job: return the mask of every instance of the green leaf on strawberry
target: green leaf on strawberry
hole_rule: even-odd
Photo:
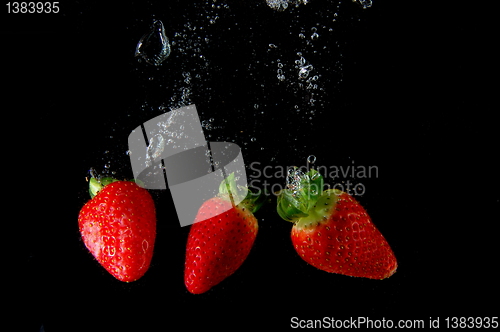
[[[300,171],[297,167],[289,168],[289,175],[291,179],[288,184],[288,188],[282,190],[278,197],[278,205],[277,212],[284,220],[291,221],[297,218],[307,217],[316,202],[322,193],[323,183],[323,178],[320,173],[313,169],[309,173],[302,175]]]

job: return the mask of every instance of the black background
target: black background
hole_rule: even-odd
[[[4,145],[10,208],[15,211],[4,219],[15,228],[4,236],[15,241],[7,257],[15,257],[6,274],[13,277],[13,309],[26,318],[16,322],[20,331],[93,329],[102,326],[117,330],[163,331],[173,327],[288,328],[292,317],[307,319],[364,317],[393,319],[425,319],[450,316],[497,316],[493,303],[499,294],[494,268],[498,260],[494,225],[499,221],[497,103],[493,97],[495,78],[492,73],[493,24],[486,4],[447,3],[439,6],[431,2],[374,1],[373,7],[364,10],[349,1],[312,0],[308,4],[276,13],[263,0],[226,2],[197,1],[124,2],[113,7],[90,1],[61,2],[59,14],[7,14],[4,6],[1,26],[4,106]],[[189,227],[180,228],[168,192],[152,191],[158,210],[158,232],[153,260],[147,275],[132,284],[121,283],[102,269],[86,250],[78,235],[77,212],[88,199],[86,177],[90,168],[124,178],[132,176],[126,151],[128,133],[141,123],[184,103],[195,103],[202,121],[213,118],[213,128],[205,131],[208,141],[232,141],[242,147],[246,165],[281,167],[305,165],[307,156],[316,155],[316,166],[376,165],[379,175],[368,179],[326,179],[329,184],[349,180],[365,185],[366,193],[357,197],[391,245],[400,263],[397,273],[387,280],[376,281],[329,274],[307,265],[295,253],[289,240],[290,224],[278,218],[273,200],[258,212],[259,236],[245,264],[232,276],[202,296],[188,293],[183,284],[184,250]],[[171,55],[160,67],[154,67],[133,57],[135,46],[154,18],[162,20],[173,47]],[[319,75],[317,90],[299,89],[294,64],[299,51],[314,67],[312,74]],[[285,82],[276,79],[277,59],[284,63]],[[189,88],[189,98],[180,101],[183,88]],[[314,26],[320,35],[317,40],[309,39]],[[314,106],[308,104],[311,90],[317,100]],[[284,184],[285,179],[278,176],[268,182]],[[256,171],[247,168],[249,179]],[[187,71],[192,81],[185,82]]]

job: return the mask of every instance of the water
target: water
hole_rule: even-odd
[[[145,119],[192,104],[205,106],[198,108],[202,127],[207,140],[237,142],[250,164],[257,151],[269,162],[286,163],[278,154],[294,148],[290,156],[297,154],[308,156],[311,152],[301,142],[319,128],[318,118],[323,114],[332,111],[327,102],[336,92],[336,86],[341,84],[343,72],[342,42],[336,39],[340,19],[349,19],[343,13],[344,7],[361,12],[360,8],[343,1],[332,1],[322,7],[316,7],[316,1],[282,0],[263,0],[259,10],[268,10],[263,14],[281,19],[275,23],[255,17],[255,23],[243,23],[239,17],[242,12],[234,8],[240,6],[250,8],[257,7],[250,3],[236,5],[210,0],[199,0],[199,15],[184,14],[181,10],[175,20],[169,18],[169,13],[156,12],[149,19],[152,24],[140,39],[135,50],[135,56],[141,61],[134,61],[136,77],[144,82],[137,96],[144,95],[142,105],[131,110],[125,115],[133,119],[138,113]],[[161,129],[158,134],[150,139],[145,157],[150,164],[168,148],[183,149],[176,142],[185,135],[183,129],[171,130],[169,125],[175,121],[175,112],[170,119],[159,124]],[[103,165],[92,165],[108,175],[127,162],[117,161],[115,150],[103,158]],[[149,18],[138,18],[136,24],[127,28],[139,35]],[[234,98],[234,91],[240,90],[244,85],[248,92]],[[130,157],[126,147],[116,153],[121,157]],[[371,6],[371,1],[355,1],[364,8]],[[285,140],[288,146],[276,148],[273,144]],[[272,123],[278,132],[262,129]],[[265,78],[268,72],[273,76],[271,82]],[[275,30],[266,31],[267,26]]]

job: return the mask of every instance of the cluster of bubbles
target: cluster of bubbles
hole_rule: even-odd
[[[340,9],[341,1],[335,1],[328,9],[328,15],[323,15],[316,11],[314,15],[318,16],[318,23],[312,26],[300,26],[300,12],[296,13],[294,29],[290,31],[290,35],[299,37],[293,42],[298,46],[295,50],[296,58],[292,61],[289,54],[290,50],[280,47],[278,42],[270,43],[267,50],[270,56],[276,56],[277,60],[271,61],[277,63],[276,76],[278,83],[294,94],[298,102],[294,106],[295,114],[301,114],[304,120],[312,120],[314,115],[324,107],[325,101],[325,83],[335,81],[339,83],[342,81],[342,60],[341,43],[337,42],[333,46],[331,41],[335,33],[335,26]],[[281,1],[273,2],[268,1],[269,6],[276,9],[277,3],[283,3],[296,5],[305,4],[309,2],[291,1]],[[332,62],[320,61],[320,64],[315,64],[320,53],[333,54]],[[328,71],[328,82],[323,82],[324,71]]]
[[[292,192],[292,196],[297,196],[302,188],[303,188],[303,181],[305,174],[299,167],[295,166],[288,168],[286,180],[286,188]]]
[[[182,146],[177,146],[179,142],[185,141],[186,135],[182,130],[178,131],[170,130],[171,125],[175,123],[175,119],[180,116],[179,109],[194,103],[192,98],[193,88],[193,81],[200,81],[201,75],[195,70],[209,67],[209,61],[203,53],[204,48],[211,42],[210,36],[206,31],[208,26],[216,24],[220,17],[220,11],[230,9],[227,4],[207,0],[205,4],[206,8],[206,16],[197,18],[193,21],[186,21],[181,29],[172,33],[169,40],[162,20],[154,19],[149,29],[140,39],[137,44],[135,55],[140,61],[144,61],[148,64],[157,67],[158,71],[153,71],[153,75],[147,79],[157,87],[162,85],[165,80],[166,71],[160,71],[159,67],[167,62],[171,53],[177,57],[184,57],[189,56],[198,64],[194,67],[185,67],[181,74],[182,78],[173,85],[169,86],[168,92],[172,95],[159,105],[153,107],[147,100],[142,107],[145,110],[150,109],[156,112],[170,112],[169,118],[157,124],[159,130],[149,140],[146,155],[146,166],[150,166],[163,152],[166,146],[182,149]],[[204,130],[211,130],[215,128],[213,117],[203,120],[201,124]],[[127,154],[131,153],[127,150]]]
[[[202,128],[209,131],[215,128],[214,124],[213,124],[215,119],[214,118],[210,118],[207,120],[203,120],[201,123]]]
[[[147,167],[151,166],[153,161],[159,158],[162,154],[164,150],[167,145],[171,145],[173,149],[180,148],[176,145],[176,140],[183,138],[188,138],[184,133],[182,125],[178,128],[181,131],[171,130],[170,127],[176,122],[176,118],[183,115],[183,111],[179,109],[170,112],[168,118],[164,121],[160,121],[157,123],[158,131],[154,132],[154,136],[150,137],[146,152],[146,157],[145,161]],[[180,140],[181,142],[184,140]]]
[[[304,187],[308,180],[314,180],[319,176],[318,173],[314,173],[310,179],[309,175],[304,172],[302,168],[296,166],[288,167],[286,179],[286,188],[292,192],[292,196],[296,197]],[[312,166],[316,161],[316,155],[308,155],[307,160],[308,166]],[[310,188],[314,191],[322,188]]]
[[[310,3],[308,2],[311,0],[266,0],[268,6],[275,10],[279,11],[283,11],[285,10],[291,5],[300,6],[298,5]]]
[[[317,32],[317,28],[316,27],[312,27],[311,30],[311,34],[309,37],[311,41],[318,40],[320,36]],[[304,40],[308,38],[307,37],[305,31],[302,32],[298,34],[299,38]]]
[[[310,0],[266,0],[267,3],[269,7],[277,11],[282,11],[286,10],[289,6],[295,5],[297,7],[302,4],[306,4],[310,2]],[[353,0],[351,1],[358,3],[363,9],[368,8],[372,6],[372,0]]]
[[[172,95],[168,101],[164,103],[160,106],[160,110],[166,112],[180,108],[189,105],[193,103],[192,98],[192,80],[193,78],[191,72],[185,71],[182,74],[182,80],[179,81],[179,85],[176,92]],[[201,77],[197,73],[195,76],[197,78]]]
[[[277,66],[276,75],[278,82],[282,82],[286,84],[286,86],[292,88],[296,93],[305,92],[304,97],[309,108],[314,108],[318,92],[323,90],[320,84],[320,78],[321,76],[317,71],[312,63],[305,58],[302,52],[296,52],[297,57],[292,64],[286,64],[280,59],[276,59]],[[295,110],[300,111],[300,107],[296,104]]]
[[[295,60],[295,68],[296,68],[299,81],[299,88],[310,90],[317,90],[318,88],[317,82],[320,76],[311,74],[314,69],[313,65],[306,60],[303,56],[301,52],[296,52],[299,59]],[[313,104],[313,102],[310,103]]]
[[[312,64],[310,63],[303,57],[302,52],[296,52],[299,59],[295,60],[296,77],[299,81],[299,87],[304,87],[302,82],[306,82],[310,84],[313,80],[316,81],[319,77],[314,75],[314,79],[311,79],[312,75],[309,77],[310,73],[312,72],[314,68]],[[282,82],[286,80],[286,76],[284,75],[284,71],[283,69],[285,65],[281,61],[280,59],[277,59],[277,79]],[[309,88],[314,87],[311,85],[307,87]]]
[[[353,0],[353,2],[356,2],[364,9],[368,8],[372,6],[372,0]]]

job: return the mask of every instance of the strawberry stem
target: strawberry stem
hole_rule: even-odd
[[[290,171],[287,177],[287,189],[282,189],[277,198],[277,211],[281,218],[287,221],[295,222],[298,218],[307,217],[309,214],[311,209],[317,202],[323,191],[323,178],[320,173],[313,169],[311,169],[307,174],[302,173],[296,166],[288,170]]]
[[[224,196],[228,195],[234,207],[234,201],[240,199],[238,199],[241,195],[241,191],[239,190],[235,180],[235,175],[233,171],[227,178],[222,181],[219,187],[219,194]]]
[[[260,208],[266,201],[267,195],[261,191],[257,192],[253,192],[247,187],[243,188],[237,185],[235,180],[235,176],[234,172],[221,182],[219,189],[219,195],[229,197],[234,206],[235,201],[242,201],[236,205],[244,207],[249,210],[253,213],[257,212]],[[243,199],[241,199],[243,195],[245,195]]]
[[[252,192],[250,188],[248,188],[248,192],[246,197],[245,198],[240,204],[247,208],[250,212],[254,213],[258,211],[265,203],[267,200],[268,195],[264,192],[260,191],[256,192]]]

